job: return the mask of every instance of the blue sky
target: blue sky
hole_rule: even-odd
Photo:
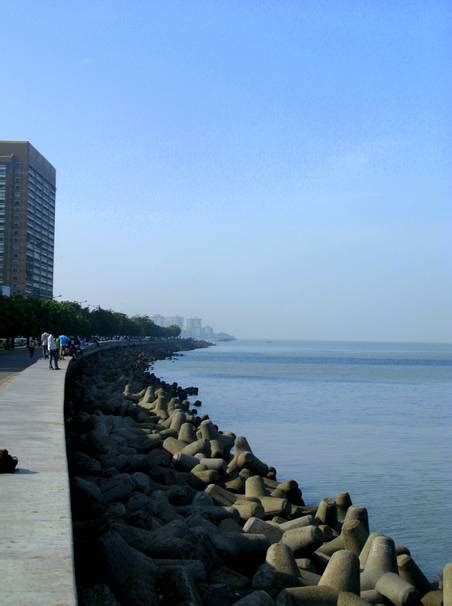
[[[131,313],[198,316],[215,327],[243,337],[433,341],[452,341],[451,196],[451,113],[452,5],[445,1],[323,1],[59,2],[25,0],[18,5],[0,1],[2,20],[1,53],[3,57],[0,138],[29,140],[56,166],[58,178],[55,294]]]

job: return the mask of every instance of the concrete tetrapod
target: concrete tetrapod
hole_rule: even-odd
[[[244,529],[235,519],[228,518],[221,521],[218,525],[218,529],[222,532],[226,533],[233,532],[243,533]],[[263,534],[265,533],[259,532],[257,534]],[[256,518],[250,518],[253,519],[258,519]]]
[[[443,606],[443,590],[435,590],[429,592],[422,597],[421,602],[422,606]]]
[[[270,546],[267,551],[266,558],[266,562],[277,571],[294,577],[299,577],[299,571],[294,557],[292,552],[286,544],[278,543]]]
[[[360,577],[359,560],[356,554],[347,550],[342,550],[334,553],[331,558],[319,582],[319,586],[328,586],[338,591],[349,592],[360,596]]]
[[[380,537],[385,536],[380,533],[372,532],[374,533],[370,533],[365,543],[359,556],[361,569],[364,569],[373,543],[376,537]]]
[[[444,606],[452,606],[452,563],[448,563],[443,569],[443,596]]]
[[[216,471],[211,469],[207,469],[204,465],[199,464],[193,468],[190,472],[192,474],[197,478],[207,485],[220,481],[220,474]]]
[[[238,511],[241,520],[245,522],[252,517],[260,518],[264,518],[264,510],[262,506],[259,502],[249,501],[242,499],[238,499],[230,506]]]
[[[174,455],[182,451],[186,445],[185,442],[180,441],[177,439],[173,437],[168,437],[164,440],[163,444],[163,448],[168,451],[171,455]]]
[[[266,591],[257,590],[259,591],[254,591],[238,601],[231,606],[274,606],[275,602]]]
[[[363,591],[362,590],[360,595],[363,600],[368,603],[371,604],[380,605],[385,603],[386,601],[384,597],[374,589],[370,590],[367,590]]]
[[[322,536],[320,531],[317,526],[312,525],[307,527],[297,528],[284,532],[282,538],[282,542],[287,545],[291,549],[295,556],[304,555],[308,552],[313,551],[317,545],[318,546],[321,541]]]
[[[157,606],[158,600],[154,585],[157,568],[151,559],[127,544],[125,540],[117,533],[113,531],[109,531],[98,539],[99,560],[104,574],[108,582],[121,599],[126,601],[131,606]]]
[[[237,455],[244,452],[252,452],[251,446],[250,445],[247,439],[243,436],[237,436],[235,439],[234,444],[234,448],[236,456]]]
[[[318,585],[321,577],[322,576],[318,574],[309,570],[304,569],[299,567],[299,573],[301,581],[301,586],[314,586]]]
[[[247,521],[243,527],[244,532],[259,534],[264,534],[268,538],[271,543],[278,543],[281,539],[283,532],[278,526],[265,521],[255,517],[250,517]]]
[[[322,524],[325,524],[336,530],[337,525],[337,515],[336,502],[332,499],[328,497],[321,500],[318,506],[317,511],[315,515],[316,519]]]
[[[205,582],[207,578],[207,574],[205,566],[202,561],[198,560],[169,559],[155,559],[154,557],[153,562],[160,569],[163,574],[168,570],[175,568],[185,568],[193,579],[198,582]]]
[[[421,596],[425,595],[432,588],[431,584],[413,559],[409,555],[404,554],[397,556],[397,561],[400,577],[415,587],[419,592]]]
[[[331,541],[333,539],[338,537],[339,536],[336,530],[325,524],[321,524],[320,523],[319,528],[322,533],[322,541],[325,542]]]
[[[222,487],[215,484],[211,484],[205,488],[205,492],[210,495],[214,502],[220,505],[231,505],[237,501],[241,496],[234,493]]]
[[[242,453],[238,455],[237,460],[237,465],[239,469],[243,469],[245,467],[251,470],[255,474],[264,476],[268,473],[269,467],[251,452],[247,451]]]
[[[277,515],[286,516],[290,515],[291,511],[291,504],[287,499],[283,498],[274,497],[268,496],[260,496],[259,500],[264,510],[266,518],[271,517]]]
[[[155,395],[154,390],[152,386],[148,386],[145,391],[143,397],[139,400],[138,404],[141,406],[150,404],[155,399]]]
[[[335,590],[326,586],[309,586],[311,587],[290,588],[282,590],[275,601],[277,606],[336,606],[339,593]]]
[[[363,506],[359,505],[351,505],[347,510],[344,520],[349,520],[356,519],[361,520],[364,524],[368,533],[369,533],[369,528],[368,513],[367,509]]]
[[[280,527],[283,532],[293,529],[313,525],[314,523],[314,517],[311,515],[305,515],[283,523],[279,524]]]
[[[219,444],[222,451],[222,456],[229,459],[231,455],[230,452],[234,445],[235,439],[235,435],[230,432],[224,432],[218,434],[217,440]]]
[[[411,556],[411,552],[410,551],[405,545],[397,544],[396,543],[395,548],[396,555],[397,557],[400,555],[406,555]]]
[[[261,476],[256,475],[248,478],[245,482],[245,497],[264,497],[266,494],[263,480]]]
[[[317,550],[312,553],[308,555],[315,567],[317,571],[321,574],[323,573],[330,560],[330,556],[323,553]]]
[[[224,471],[226,466],[224,459],[220,458],[206,458],[201,455],[203,454],[198,453],[195,458],[199,458],[199,463],[203,465],[208,469],[215,470],[220,472]]]
[[[360,597],[354,594],[347,592],[341,592],[338,597],[337,606],[368,606],[369,603],[364,600]]]
[[[352,505],[352,501],[350,496],[348,492],[341,492],[336,495],[336,501],[337,515],[338,521],[342,523],[344,521],[347,510]]]
[[[369,535],[368,531],[363,521],[356,519],[349,519],[344,521],[342,528],[341,535],[345,548],[351,551],[359,557],[360,554],[366,542]]]
[[[213,439],[215,440],[209,440],[211,455],[214,458],[224,458],[224,452],[219,440],[217,439]]]
[[[337,551],[345,549],[345,545],[343,537],[341,536],[336,537],[330,541],[324,543],[319,547],[317,551],[319,554],[323,554],[330,557]]]
[[[391,572],[388,572],[381,576],[378,580],[375,587],[376,591],[389,600],[396,606],[409,606],[418,604],[419,600],[419,594],[414,587],[396,574]]]
[[[199,453],[202,453],[207,456],[210,452],[210,445],[208,440],[202,439],[198,439],[184,447],[181,452],[184,454],[188,454],[194,456]]]
[[[186,568],[182,567],[173,567],[169,568],[164,568],[158,571],[157,593],[165,592],[165,601],[170,604],[189,604],[192,606],[201,606],[202,603],[197,588],[197,586],[192,576]],[[147,606],[145,603],[143,606]]]
[[[240,572],[245,571],[245,574],[254,574],[258,566],[264,563],[267,550],[270,545],[266,535],[241,533],[219,533],[216,535],[212,535],[211,539],[215,547],[219,554],[229,567]]]
[[[196,439],[196,433],[195,428],[192,423],[185,422],[181,425],[178,436],[178,440],[185,442],[187,444],[194,442]]]
[[[379,578],[388,572],[397,573],[398,571],[396,559],[394,542],[390,537],[378,536],[373,540],[365,568],[361,576],[361,591],[374,589]]]
[[[265,563],[259,567],[253,578],[252,584],[254,589],[266,590],[270,595],[275,596],[283,589],[287,587],[295,587],[303,584],[299,576],[299,571],[292,553],[290,549],[284,544],[278,543],[270,546],[267,551]]]
[[[164,420],[168,418],[167,403],[167,398],[162,394],[157,397],[157,399],[151,404],[151,409],[155,415]]]
[[[176,411],[171,417],[170,429],[175,430],[179,433],[179,432],[181,428],[185,423],[187,418],[185,413],[181,411]]]
[[[270,490],[270,496],[274,496],[288,499],[291,503],[299,505],[304,505],[302,498],[302,493],[300,488],[295,480],[289,480],[282,483],[273,482],[270,484],[266,484],[268,489]],[[269,478],[266,478],[268,483]]]
[[[200,437],[208,440],[212,440],[217,439],[218,435],[218,431],[215,427],[211,420],[206,420],[201,422],[199,432],[200,430],[201,435]]]
[[[181,452],[177,452],[177,453],[173,455],[173,462],[176,467],[184,470],[189,471],[199,464],[199,459],[191,455],[185,454]]]

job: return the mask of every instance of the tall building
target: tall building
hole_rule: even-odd
[[[154,314],[150,316],[151,319],[156,325],[161,326],[165,326],[165,317],[159,314]]]
[[[14,294],[33,295],[51,299],[53,293],[56,172],[54,167],[27,141],[0,141],[0,290]]]
[[[190,318],[185,320],[185,333],[190,337],[197,338],[201,338],[202,328],[202,320],[198,318]]]
[[[166,317],[166,326],[177,326],[182,330],[184,327],[184,318],[179,316],[172,316],[170,317]]]

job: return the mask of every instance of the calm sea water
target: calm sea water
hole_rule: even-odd
[[[311,503],[345,490],[349,491],[355,504],[363,504],[368,508],[371,530],[389,534],[398,543],[405,544],[429,578],[435,578],[444,564],[452,559],[452,345],[278,341],[236,341],[186,353],[175,361],[165,360],[155,364],[155,373],[169,382],[175,381],[183,386],[198,385],[202,408],[221,428],[247,437],[256,455],[277,468],[279,480],[294,478],[301,484],[305,501]]]

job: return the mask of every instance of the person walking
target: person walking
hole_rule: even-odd
[[[58,351],[55,339],[51,332],[48,337],[48,341],[49,363],[49,369],[55,369],[59,370],[58,361]]]
[[[59,342],[60,346],[59,350],[59,359],[64,361],[67,350],[67,347],[69,342],[69,338],[65,335],[64,334],[59,336]]]
[[[28,349],[30,357],[31,358],[33,358],[34,354],[35,346],[35,340],[32,336],[31,338],[30,336],[28,344]]]
[[[48,341],[49,333],[45,332],[43,332],[41,336],[41,345],[44,359],[46,359],[49,357],[48,346]]]

